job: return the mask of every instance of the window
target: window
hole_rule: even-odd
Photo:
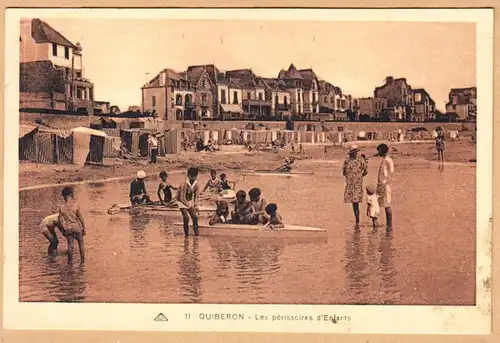
[[[258,99],[262,101],[263,100],[262,95],[262,93],[259,93],[258,95]]]
[[[202,101],[202,106],[206,106],[207,99],[207,95],[206,94],[202,94],[201,103]]]
[[[341,104],[340,103],[340,99],[336,99],[336,107],[338,108],[342,107],[340,106]]]
[[[191,103],[191,96],[190,94],[186,94],[185,97],[185,105],[190,105]]]
[[[69,51],[69,47],[64,47],[65,51],[65,59],[69,59],[70,55]]]
[[[306,101],[305,100],[304,92],[302,92],[302,102]]]
[[[156,106],[156,96],[152,96],[152,107],[155,108]]]
[[[313,113],[316,113],[316,107],[313,107]]]
[[[53,56],[57,56],[57,44],[53,43],[52,46],[52,54]]]
[[[288,104],[288,98],[286,95],[284,98],[284,105],[287,106]]]
[[[238,94],[235,90],[233,93],[233,104],[238,104]]]
[[[207,88],[207,85],[205,77],[202,81],[202,86],[203,88]]]
[[[421,97],[421,93],[416,93],[415,96],[415,100],[416,102],[420,102],[422,100]]]
[[[275,101],[274,99],[275,105],[276,106],[278,106],[279,102],[279,98],[278,95],[275,95]]]
[[[316,102],[316,95],[314,92],[312,95],[312,101],[315,102]]]
[[[221,92],[221,102],[222,104],[226,104],[226,93],[225,89],[222,89]]]
[[[247,92],[247,99],[251,100],[249,99],[253,98],[251,96],[251,92]]]
[[[181,94],[177,94],[176,97],[176,105],[182,105],[182,96]]]
[[[82,76],[82,72],[80,71],[76,71],[76,76],[79,78],[83,77]]]
[[[328,101],[327,96],[324,97],[324,102],[327,103]]]

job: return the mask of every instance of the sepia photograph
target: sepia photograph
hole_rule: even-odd
[[[79,318],[88,317],[87,329],[135,329],[142,323],[150,330],[213,330],[229,331],[388,332],[389,322],[377,327],[366,322],[376,317],[401,318],[414,312],[431,333],[489,333],[491,317],[492,92],[492,56],[493,18],[491,10],[315,10],[187,9],[181,10],[7,9],[6,55],[5,190],[4,224],[4,318],[12,327],[72,329]],[[111,313],[130,317],[127,323],[112,325]],[[38,313],[37,321],[17,322],[24,312]],[[83,312],[57,322],[61,311]],[[414,330],[409,319],[399,329]],[[19,315],[5,312],[8,306],[19,309]],[[144,316],[139,308],[129,306],[150,306]]]

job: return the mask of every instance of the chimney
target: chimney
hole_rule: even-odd
[[[389,76],[387,77],[386,78],[386,84],[392,84],[394,80],[394,77],[393,76]]]

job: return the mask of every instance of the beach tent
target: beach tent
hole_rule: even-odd
[[[19,160],[25,160],[39,163],[56,164],[72,163],[73,159],[73,142],[72,135],[70,131],[52,129],[48,128],[36,127],[21,125],[19,133]]]
[[[73,137],[73,164],[81,166],[85,165],[87,163],[93,163],[102,164],[104,161],[104,146],[105,140],[109,138],[106,133],[102,131],[83,127],[72,128],[71,132]]]

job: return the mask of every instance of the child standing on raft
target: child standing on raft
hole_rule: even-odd
[[[197,181],[198,172],[198,168],[190,167],[187,172],[187,178],[186,182],[179,186],[178,190],[177,203],[183,218],[183,225],[185,237],[189,237],[189,219],[192,218],[193,228],[196,237],[199,233],[198,228],[198,224],[197,205],[199,194],[199,189]]]

